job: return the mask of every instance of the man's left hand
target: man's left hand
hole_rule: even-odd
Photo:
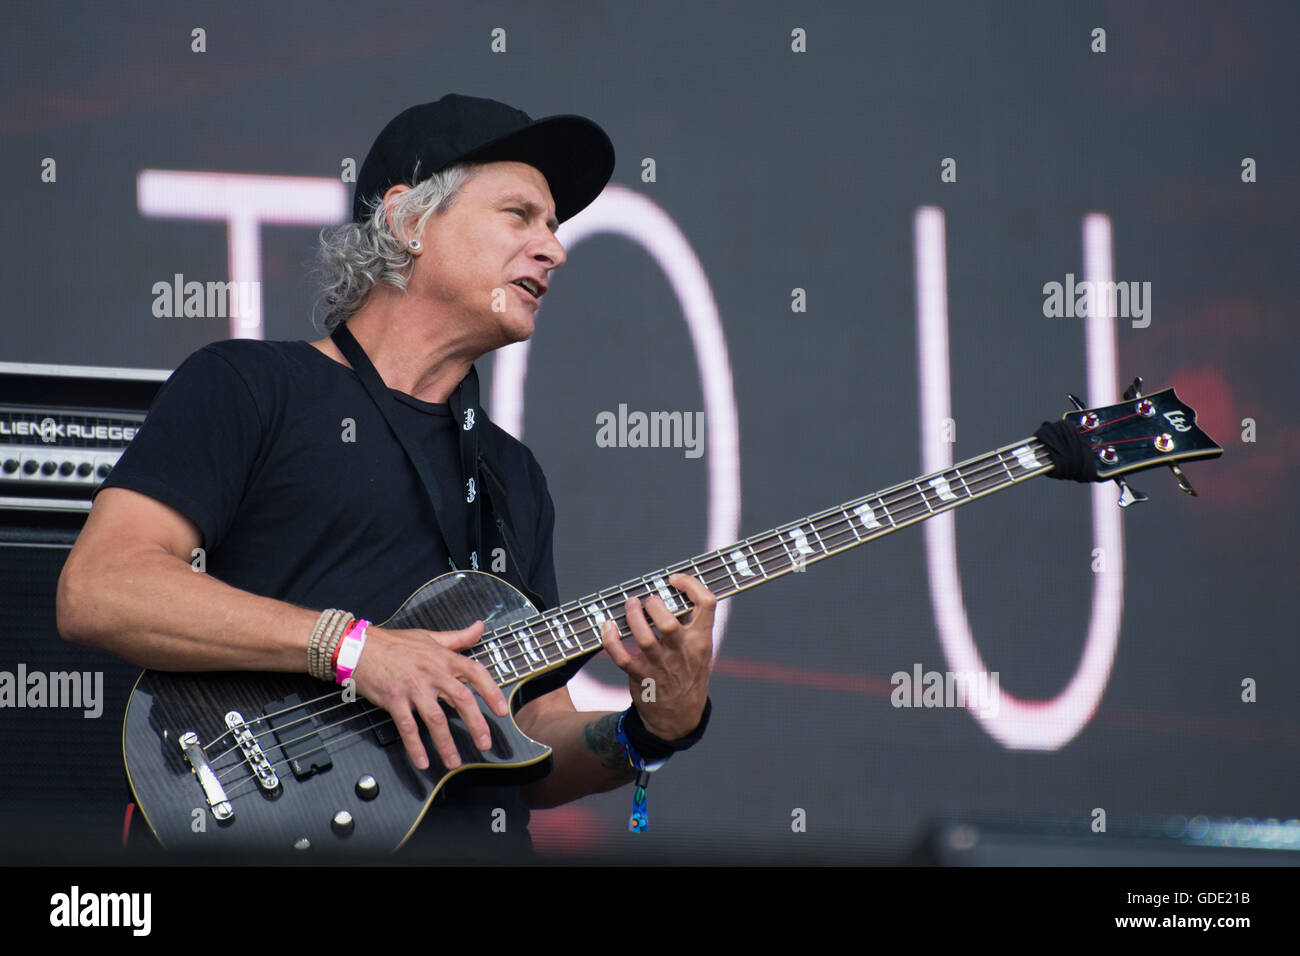
[[[689,735],[699,725],[708,695],[708,681],[713,659],[712,629],[717,598],[696,577],[675,573],[667,582],[688,597],[695,607],[687,621],[678,621],[659,596],[652,595],[644,602],[634,596],[626,602],[625,609],[630,633],[641,653],[634,654],[624,647],[615,623],[607,620],[601,632],[602,643],[614,663],[628,675],[630,694],[647,730],[661,739],[671,741]],[[651,623],[659,630],[658,638],[651,629]]]

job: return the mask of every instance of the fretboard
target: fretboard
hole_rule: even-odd
[[[629,598],[658,595],[675,616],[685,616],[693,607],[684,594],[668,585],[669,576],[682,572],[700,579],[718,599],[724,599],[953,508],[1051,470],[1053,466],[1042,443],[1030,438],[918,478],[818,512],[560,606],[516,624],[489,633],[469,652],[502,684],[517,681],[600,648],[600,629],[607,620],[614,619],[623,635],[628,634],[624,605]]]

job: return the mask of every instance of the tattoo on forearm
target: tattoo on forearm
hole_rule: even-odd
[[[617,727],[619,714],[611,713],[587,724],[584,729],[584,739],[589,750],[600,757],[602,767],[624,779],[634,779],[635,773],[617,742]]]

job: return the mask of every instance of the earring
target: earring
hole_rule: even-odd
[[[413,238],[408,241],[408,248],[413,253],[417,253],[422,249],[422,245],[419,239]]]

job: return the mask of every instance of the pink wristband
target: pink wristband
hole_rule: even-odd
[[[345,683],[351,676],[356,667],[365,644],[367,629],[370,622],[363,620],[357,620],[340,643],[337,654],[336,681],[340,685]]]

